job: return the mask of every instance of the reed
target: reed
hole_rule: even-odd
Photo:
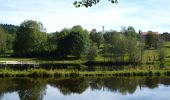
[[[51,77],[65,77],[63,78],[70,77],[74,77],[72,78],[77,77],[151,77],[158,76],[156,77],[165,76],[170,76],[170,71],[164,70],[151,70],[153,71],[149,70],[150,71],[146,70],[130,70],[114,71],[95,71],[91,72],[85,71],[66,70],[53,70],[37,69],[32,69],[28,70],[21,71],[9,70],[0,70],[0,77],[33,77],[38,78],[38,77],[42,78]]]

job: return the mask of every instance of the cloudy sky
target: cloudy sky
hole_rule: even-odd
[[[45,28],[46,27],[47,28],[47,32],[52,32],[59,31],[65,27],[70,28],[75,25],[80,25],[84,28],[90,30],[94,29],[95,27],[98,31],[102,31],[102,26],[105,26],[105,30],[115,30],[119,31],[121,28],[121,26],[133,26],[138,31],[139,29],[143,31],[147,31],[149,30],[161,32],[170,32],[170,0],[119,0],[119,3],[114,5],[108,2],[108,0],[101,0],[100,4],[97,5],[90,8],[76,8],[72,5],[75,0],[0,0],[0,23],[11,24],[18,25],[25,20],[29,20],[30,19],[42,22]]]

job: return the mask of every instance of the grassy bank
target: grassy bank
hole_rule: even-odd
[[[0,57],[0,61],[12,61],[27,62],[32,61],[30,62],[35,62],[41,64],[47,64],[68,65],[73,65],[82,64],[89,65],[87,64],[98,65],[118,65],[116,64],[121,65],[121,64],[124,65],[128,65],[129,62],[128,61],[127,56],[125,56],[125,61],[120,63],[113,62],[109,60],[111,58],[105,58],[100,55],[98,55],[94,61],[90,63],[87,60],[85,55],[82,55],[81,58],[78,58],[70,56],[61,58],[55,57],[40,58],[36,57],[38,58],[23,58],[7,56],[7,57],[2,56]],[[159,64],[158,57],[158,51],[154,49],[148,49],[150,50],[145,50],[143,57],[142,64]],[[165,56],[166,54],[165,61],[165,66],[170,66],[170,48],[167,46],[165,46]],[[168,41],[169,44],[168,45],[170,44]]]
[[[147,70],[130,70],[114,71],[96,71],[92,72],[82,71],[68,70],[70,71],[66,70],[52,70],[36,69],[31,69],[29,70],[20,71],[8,70],[0,70],[0,77],[38,77],[36,78],[41,77],[43,78],[48,77],[65,77],[63,78],[68,77],[111,77],[115,76],[130,77],[138,77],[136,76],[144,77],[161,76],[170,76],[170,70],[149,70],[151,71]]]

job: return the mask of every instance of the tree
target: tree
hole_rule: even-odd
[[[14,47],[14,51],[16,55],[21,55],[21,56],[25,55],[29,55],[33,56],[34,54],[37,55],[35,54],[40,54],[40,52],[42,52],[46,50],[47,36],[45,32],[43,32],[44,30],[43,25],[39,22],[37,22],[32,20],[28,20],[21,23],[21,24],[18,30],[17,29],[17,34],[15,43]]]
[[[65,56],[69,54],[69,49],[71,48],[67,46],[69,46],[68,43],[69,43],[68,39],[68,35],[69,35],[71,30],[66,28],[64,28],[57,36],[57,42],[58,40],[57,45],[58,49],[57,47],[57,52],[59,56]]]
[[[59,33],[60,32],[56,32],[52,33],[49,33],[48,36],[48,45],[47,43],[48,47],[48,51],[51,52],[55,52],[53,51],[57,50],[57,42],[58,44],[57,36]]]
[[[141,57],[142,55],[141,54],[140,45],[138,45],[137,39],[133,37],[127,37],[127,53],[129,61],[129,62],[133,63],[137,63],[141,61]]]
[[[107,33],[103,34],[104,40],[107,44],[110,44],[112,41],[113,43],[113,41],[112,37],[116,34],[118,33],[115,31],[111,31],[113,32],[105,32]]]
[[[19,27],[15,25],[7,24],[0,24],[0,28],[1,26],[6,34],[6,52],[10,52],[8,51],[12,52],[13,51],[13,47],[16,35],[16,32]]]
[[[170,33],[166,32],[164,32],[164,33],[160,35],[161,39],[165,41],[170,41]]]
[[[135,30],[132,26],[128,26],[127,30],[126,28],[122,29],[122,32],[125,36],[130,37],[128,36],[133,37],[137,37],[137,34]]]
[[[1,26],[0,29],[0,53],[5,53],[6,47],[6,34],[3,28]]]
[[[115,59],[116,62],[124,62],[124,57],[126,53],[126,45],[127,47],[126,42],[127,44],[126,37],[123,35],[119,34],[115,34],[115,38],[114,36],[115,40],[112,45],[113,49],[113,52]]]
[[[117,32],[112,33],[112,32],[110,33],[105,33],[104,35],[106,44],[105,47],[106,52],[110,55],[108,56],[115,59],[113,60],[116,62],[124,62],[124,57],[126,53],[126,42],[127,44],[126,37],[124,35]]]
[[[87,54],[87,60],[90,61],[94,61],[96,56],[97,56],[97,49],[94,47],[92,46],[88,49]]]
[[[75,56],[77,57],[81,57],[79,56],[84,52],[85,52],[86,49],[88,45],[89,40],[88,33],[85,29],[84,31],[82,27],[78,25],[79,26],[74,26],[71,30],[71,31],[67,38],[68,40],[68,46],[70,49],[70,53]]]
[[[91,6],[95,5],[101,1],[99,0],[83,0],[79,1],[76,1],[72,4],[76,6],[74,7],[79,7],[83,6],[87,8],[89,7],[93,7]],[[107,0],[110,1],[112,3],[117,3],[119,1],[117,0]]]
[[[60,54],[60,56],[64,56],[71,55],[78,57],[80,57],[80,56],[83,52],[84,54],[88,46],[89,42],[89,38],[87,30],[85,30],[79,25],[75,26],[72,26],[74,27],[70,30],[71,29],[63,29],[58,36],[58,54]]]
[[[13,48],[16,35],[14,34],[7,34],[6,39],[6,50],[9,51],[13,51]]]
[[[4,29],[5,33],[12,34],[16,34],[16,32],[19,27],[19,26],[8,24],[0,24],[0,26]]]
[[[145,43],[148,48],[155,47],[157,46],[158,39],[158,35],[153,33],[152,31],[148,31],[148,32],[145,39]]]
[[[105,56],[110,57],[110,61],[119,62],[124,62],[125,60],[125,55],[129,56],[128,57],[128,62],[133,63],[137,63],[141,61],[141,59],[142,53],[141,53],[143,48],[142,48],[141,44],[143,43],[139,43],[137,40],[137,37],[136,36],[132,34],[128,34],[128,32],[134,32],[135,35],[136,33],[133,27],[128,27],[128,29],[123,29],[126,31],[118,32],[108,32],[104,34],[105,44],[105,49],[104,47],[106,54],[105,52]],[[127,34],[126,34],[123,32],[127,32]]]
[[[92,44],[96,43],[98,48],[100,48],[101,43],[105,40],[104,39],[102,33],[100,32],[96,33],[98,32],[91,32],[90,35],[90,39],[92,40]]]
[[[104,60],[106,60],[106,57],[110,57],[111,59],[109,60],[112,60],[114,53],[114,49],[115,41],[117,38],[118,33],[115,31],[113,32],[106,32],[103,36],[105,41],[103,51]]]

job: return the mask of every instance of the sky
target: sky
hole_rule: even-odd
[[[85,29],[89,30],[95,29],[98,31],[102,31],[102,26],[105,26],[105,30],[109,31],[110,30],[115,30],[120,31],[122,26],[132,26],[136,29],[137,33],[140,30],[145,31],[149,31],[149,30],[161,33],[164,32],[170,32],[170,0],[118,0],[118,4],[112,4],[107,0],[100,0],[99,4],[89,8],[82,7],[80,8],[76,8],[73,4],[74,0],[0,0],[0,23],[6,24],[10,24],[19,25],[25,20],[35,20],[43,23],[44,26],[47,30],[47,32],[54,32],[62,30],[64,28],[70,28],[74,26],[75,25],[80,25]]]

